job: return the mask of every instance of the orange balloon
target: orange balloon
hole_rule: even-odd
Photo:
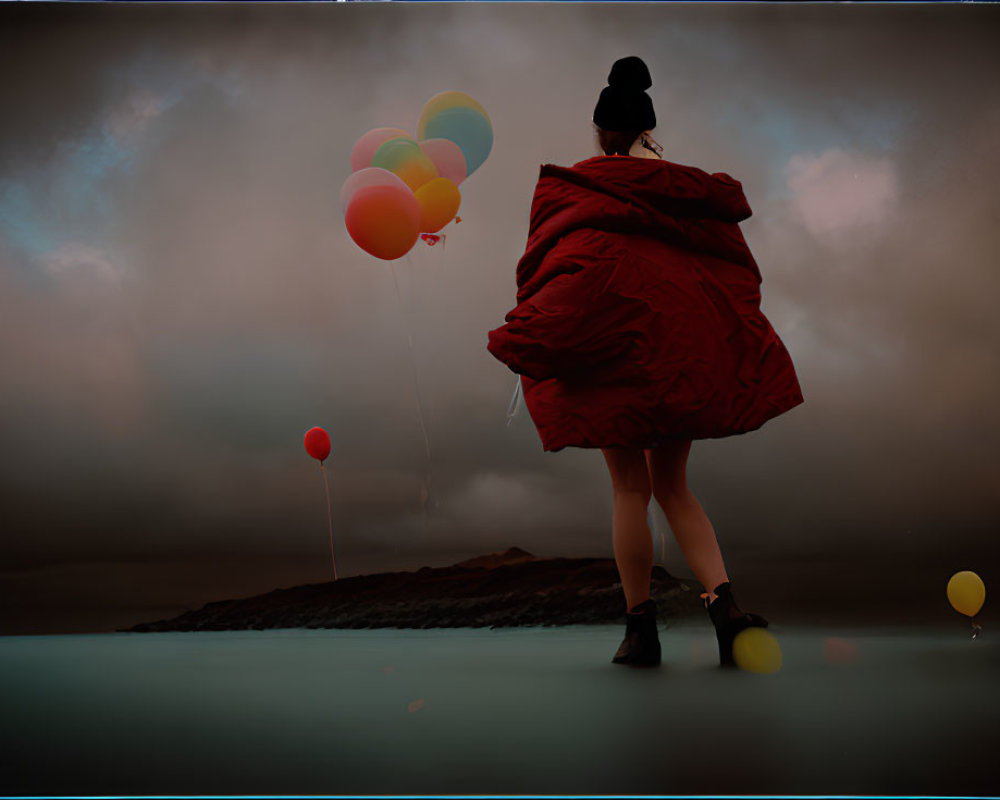
[[[438,231],[454,219],[460,206],[461,198],[460,193],[454,182],[446,178],[435,178],[416,190],[415,197],[420,207],[421,212],[420,231],[431,233]]]
[[[380,185],[368,187],[358,190],[350,202],[345,217],[347,230],[356,244],[371,255],[384,260],[394,260],[406,254],[416,242],[420,232],[421,208],[412,192],[404,188]]]

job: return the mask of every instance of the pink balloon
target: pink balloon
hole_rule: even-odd
[[[379,146],[389,139],[401,136],[411,138],[407,132],[400,129],[387,127],[374,129],[365,134],[357,141],[352,150],[351,157],[351,165],[352,171],[357,171],[371,166],[372,157]]]
[[[441,138],[425,140],[419,143],[422,150],[438,169],[439,176],[450,180],[457,185],[461,184],[467,177],[467,167],[465,157],[460,147],[450,140]]]
[[[352,173],[347,179],[343,185],[340,196],[342,212],[346,215],[347,209],[354,195],[361,189],[376,186],[392,186],[410,192],[409,187],[394,173],[385,169],[374,167],[368,167]]]

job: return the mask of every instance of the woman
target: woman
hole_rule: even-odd
[[[646,65],[636,56],[615,61],[593,115],[603,154],[566,168],[543,164],[533,200],[527,248],[517,267],[517,305],[506,317],[506,324],[490,333],[488,350],[521,376],[524,399],[547,452],[570,446],[602,449],[614,491],[613,546],[626,601],[626,635],[612,662],[637,666],[660,664],[655,604],[650,595],[653,547],[646,514],[651,495],[661,506],[689,566],[706,591],[701,595],[716,629],[722,666],[733,666],[732,638],[747,626],[767,626],[763,617],[742,612],[735,603],[713,526],[686,483],[686,466],[692,440],[747,433],[803,401],[790,356],[760,310],[760,274],[737,224],[751,214],[739,182],[729,176],[663,161],[648,134],[657,122],[647,90],[652,84]]]

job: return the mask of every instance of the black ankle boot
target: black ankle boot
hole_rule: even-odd
[[[613,663],[637,666],[655,666],[660,664],[661,656],[661,648],[658,639],[656,621],[656,606],[654,600],[650,599],[635,606],[631,611],[636,613],[626,613],[626,634],[613,659]]]
[[[736,667],[735,661],[732,654],[733,642],[737,634],[748,627],[768,627],[768,621],[759,615],[743,612],[736,604],[732,596],[730,583],[726,582],[716,587],[712,592],[719,596],[709,605],[707,601],[707,594],[703,595],[711,619],[716,629],[720,658],[720,667]]]

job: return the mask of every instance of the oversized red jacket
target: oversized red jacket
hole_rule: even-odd
[[[751,431],[803,401],[793,365],[785,347],[760,310],[760,273],[737,223],[752,215],[739,182],[727,175],[653,159],[607,156],[588,159],[569,168],[543,164],[532,204],[527,248],[517,267],[517,306],[506,315],[506,324],[489,333],[488,351],[522,377],[523,396],[546,451],[568,447],[653,447],[669,439],[717,438]]]

